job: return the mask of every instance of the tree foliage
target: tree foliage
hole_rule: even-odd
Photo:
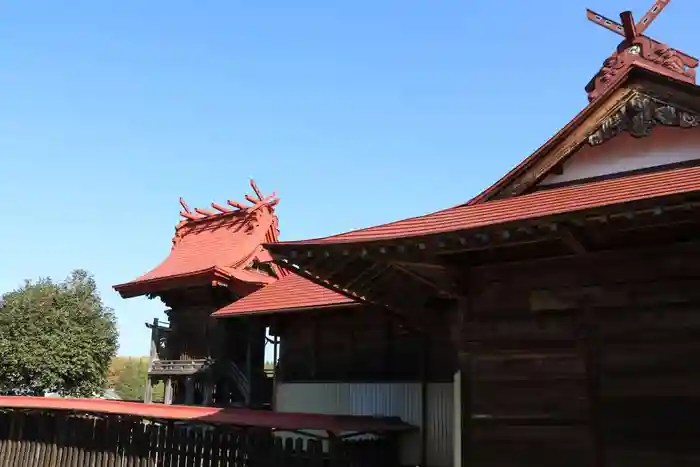
[[[116,352],[118,335],[113,311],[102,303],[93,279],[86,271],[76,270],[65,281],[57,283],[49,279],[41,279],[35,282],[28,281],[18,289],[3,295],[0,304],[0,392],[8,393],[42,395],[46,392],[55,392],[63,395],[89,397],[104,390],[109,365]]]
[[[111,388],[115,390],[123,400],[143,400],[144,393],[148,372],[148,357],[115,357],[110,367],[108,380]],[[162,401],[163,397],[164,387],[162,383],[154,386],[153,395],[153,401]]]

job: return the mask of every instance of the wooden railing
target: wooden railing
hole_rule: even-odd
[[[230,377],[241,395],[246,406],[250,406],[251,390],[251,386],[250,381],[243,371],[234,362],[228,361],[220,361],[222,371]]]
[[[284,440],[275,436],[271,430],[263,428],[212,427],[199,424],[183,424],[179,422],[155,422],[129,416],[72,414],[52,410],[26,411],[15,409],[0,410],[0,467],[164,467],[187,466],[210,467],[275,467],[279,466],[310,467],[391,467],[395,465],[396,446],[390,439],[374,439],[351,442],[338,439],[326,441],[326,450],[322,441],[314,439],[290,438]]]
[[[204,369],[209,363],[209,361],[205,359],[199,359],[195,360],[152,360],[149,370],[149,373],[155,375],[190,375],[198,372]]]

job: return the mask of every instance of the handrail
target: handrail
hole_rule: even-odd
[[[231,376],[239,391],[243,397],[246,405],[249,405],[250,400],[251,396],[251,387],[250,382],[248,378],[245,374],[234,362],[230,361],[226,361],[225,371]]]

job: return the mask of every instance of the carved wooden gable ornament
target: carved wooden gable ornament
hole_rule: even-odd
[[[663,102],[650,96],[637,92],[623,104],[619,110],[600,124],[599,128],[588,137],[588,143],[592,145],[599,145],[622,132],[626,132],[635,137],[641,137],[648,136],[656,125],[672,126],[684,128],[697,127],[700,121],[700,116],[692,111],[682,109],[672,104]]]

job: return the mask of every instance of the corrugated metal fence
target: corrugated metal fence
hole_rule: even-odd
[[[454,388],[452,383],[431,383],[427,385],[426,410],[427,417],[423,427],[422,412],[421,383],[278,383],[275,396],[275,410],[282,412],[309,412],[344,415],[387,416],[400,417],[403,421],[426,430],[426,459],[429,467],[447,467],[453,464],[453,444]],[[400,460],[403,465],[418,465],[420,460],[420,432],[403,433],[400,445]]]

